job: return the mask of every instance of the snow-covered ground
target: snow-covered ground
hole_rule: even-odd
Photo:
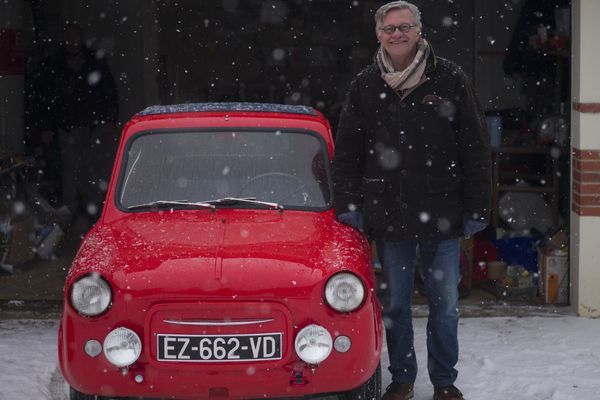
[[[458,367],[460,372],[457,384],[469,400],[591,400],[600,398],[600,319],[594,320],[562,315],[550,316],[463,318],[460,324],[461,354]],[[0,320],[0,400],[39,400],[44,399],[63,400],[67,398],[66,386],[59,372],[57,362],[57,322],[38,320]],[[415,400],[431,399],[432,391],[426,372],[425,328],[426,318],[415,318],[415,341],[420,369],[415,388]],[[390,381],[389,373],[384,369],[384,389]],[[383,354],[383,366],[388,367],[387,354]]]

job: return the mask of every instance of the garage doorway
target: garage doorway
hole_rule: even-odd
[[[99,200],[78,210],[78,223],[64,230],[48,258],[40,257],[39,246],[60,222],[60,154],[55,150],[40,150],[37,77],[45,61],[57,51],[65,22],[80,25],[85,43],[108,65],[118,93],[118,127],[101,138],[103,159],[110,165],[120,127],[134,114],[149,105],[212,101],[250,101],[309,105],[324,113],[335,128],[344,97],[352,77],[371,61],[377,46],[372,15],[383,1],[314,0],[309,2],[293,0],[217,0],[213,1],[169,0],[89,3],[67,0],[52,3],[28,0],[22,9],[25,64],[25,126],[26,154],[36,160],[3,178],[2,190],[13,193],[3,205],[4,221],[10,213],[12,259],[3,260],[15,268],[0,272],[0,292],[3,300],[61,300],[63,279],[83,234],[98,217],[109,171],[105,168],[94,184]],[[415,0],[423,13],[424,34],[438,55],[458,63],[474,81],[494,142],[494,213],[491,227],[467,246],[474,284],[488,301],[545,302],[523,276],[526,271],[534,282],[542,281],[538,267],[538,244],[549,245],[553,255],[560,256],[568,243],[569,203],[570,16],[570,2],[533,0],[490,1],[460,0],[445,1]],[[501,277],[490,283],[487,278],[486,261],[505,261]],[[40,212],[50,220],[38,220]],[[489,255],[492,245],[497,254]]]

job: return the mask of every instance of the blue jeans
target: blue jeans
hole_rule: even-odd
[[[410,240],[378,243],[377,250],[387,284],[387,299],[383,312],[390,363],[389,369],[392,374],[392,381],[400,383],[414,383],[417,373],[417,363],[414,350],[411,305],[414,283],[416,253],[418,244],[420,259],[420,266],[428,299],[429,313],[427,328],[428,372],[432,384],[437,387],[454,384],[458,371],[454,368],[458,359],[458,340],[457,336],[458,318],[458,285],[460,278],[460,243],[458,239],[435,241],[422,241]]]

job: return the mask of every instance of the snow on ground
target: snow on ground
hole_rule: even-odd
[[[558,316],[467,318],[461,319],[459,331],[461,352],[458,368],[460,372],[457,385],[465,394],[467,399],[496,400],[591,400],[600,398],[600,319],[587,319],[563,315]],[[66,387],[57,368],[57,322],[37,320],[0,320],[0,400],[66,400]],[[426,318],[415,318],[415,343],[420,369],[415,388],[415,400],[431,399],[432,391],[426,372],[425,328]],[[390,383],[387,356],[384,352],[383,364],[384,370],[383,389]]]
[[[53,374],[57,367],[57,335],[58,325],[56,321],[34,320],[7,320],[0,322],[0,400],[23,400],[28,399],[32,400],[53,399],[50,391]]]

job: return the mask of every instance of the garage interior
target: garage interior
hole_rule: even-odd
[[[22,34],[24,99],[8,104],[24,116],[22,132],[11,132],[17,142],[24,138],[25,146],[13,152],[0,149],[0,262],[0,300],[6,302],[32,301],[61,302],[63,280],[82,237],[100,213],[101,203],[85,209],[68,228],[61,226],[61,197],[53,170],[56,160],[40,150],[35,112],[36,78],[45,59],[57,51],[64,22],[76,22],[82,29],[86,44],[104,55],[117,86],[120,126],[148,105],[217,101],[245,101],[309,105],[321,111],[331,121],[334,131],[344,96],[354,75],[371,62],[376,46],[372,14],[384,1],[360,0],[219,0],[198,2],[193,0],[117,1],[96,2],[23,0],[18,13]],[[561,0],[480,0],[414,0],[422,12],[423,32],[437,54],[458,63],[473,80],[485,113],[492,140],[494,168],[493,221],[488,229],[463,243],[466,262],[462,304],[567,304],[569,279],[568,267],[570,166],[570,1]],[[107,137],[101,151],[110,159],[118,136],[117,130]],[[96,188],[104,191],[108,177],[106,172]],[[414,303],[425,303],[424,296],[417,290]]]

